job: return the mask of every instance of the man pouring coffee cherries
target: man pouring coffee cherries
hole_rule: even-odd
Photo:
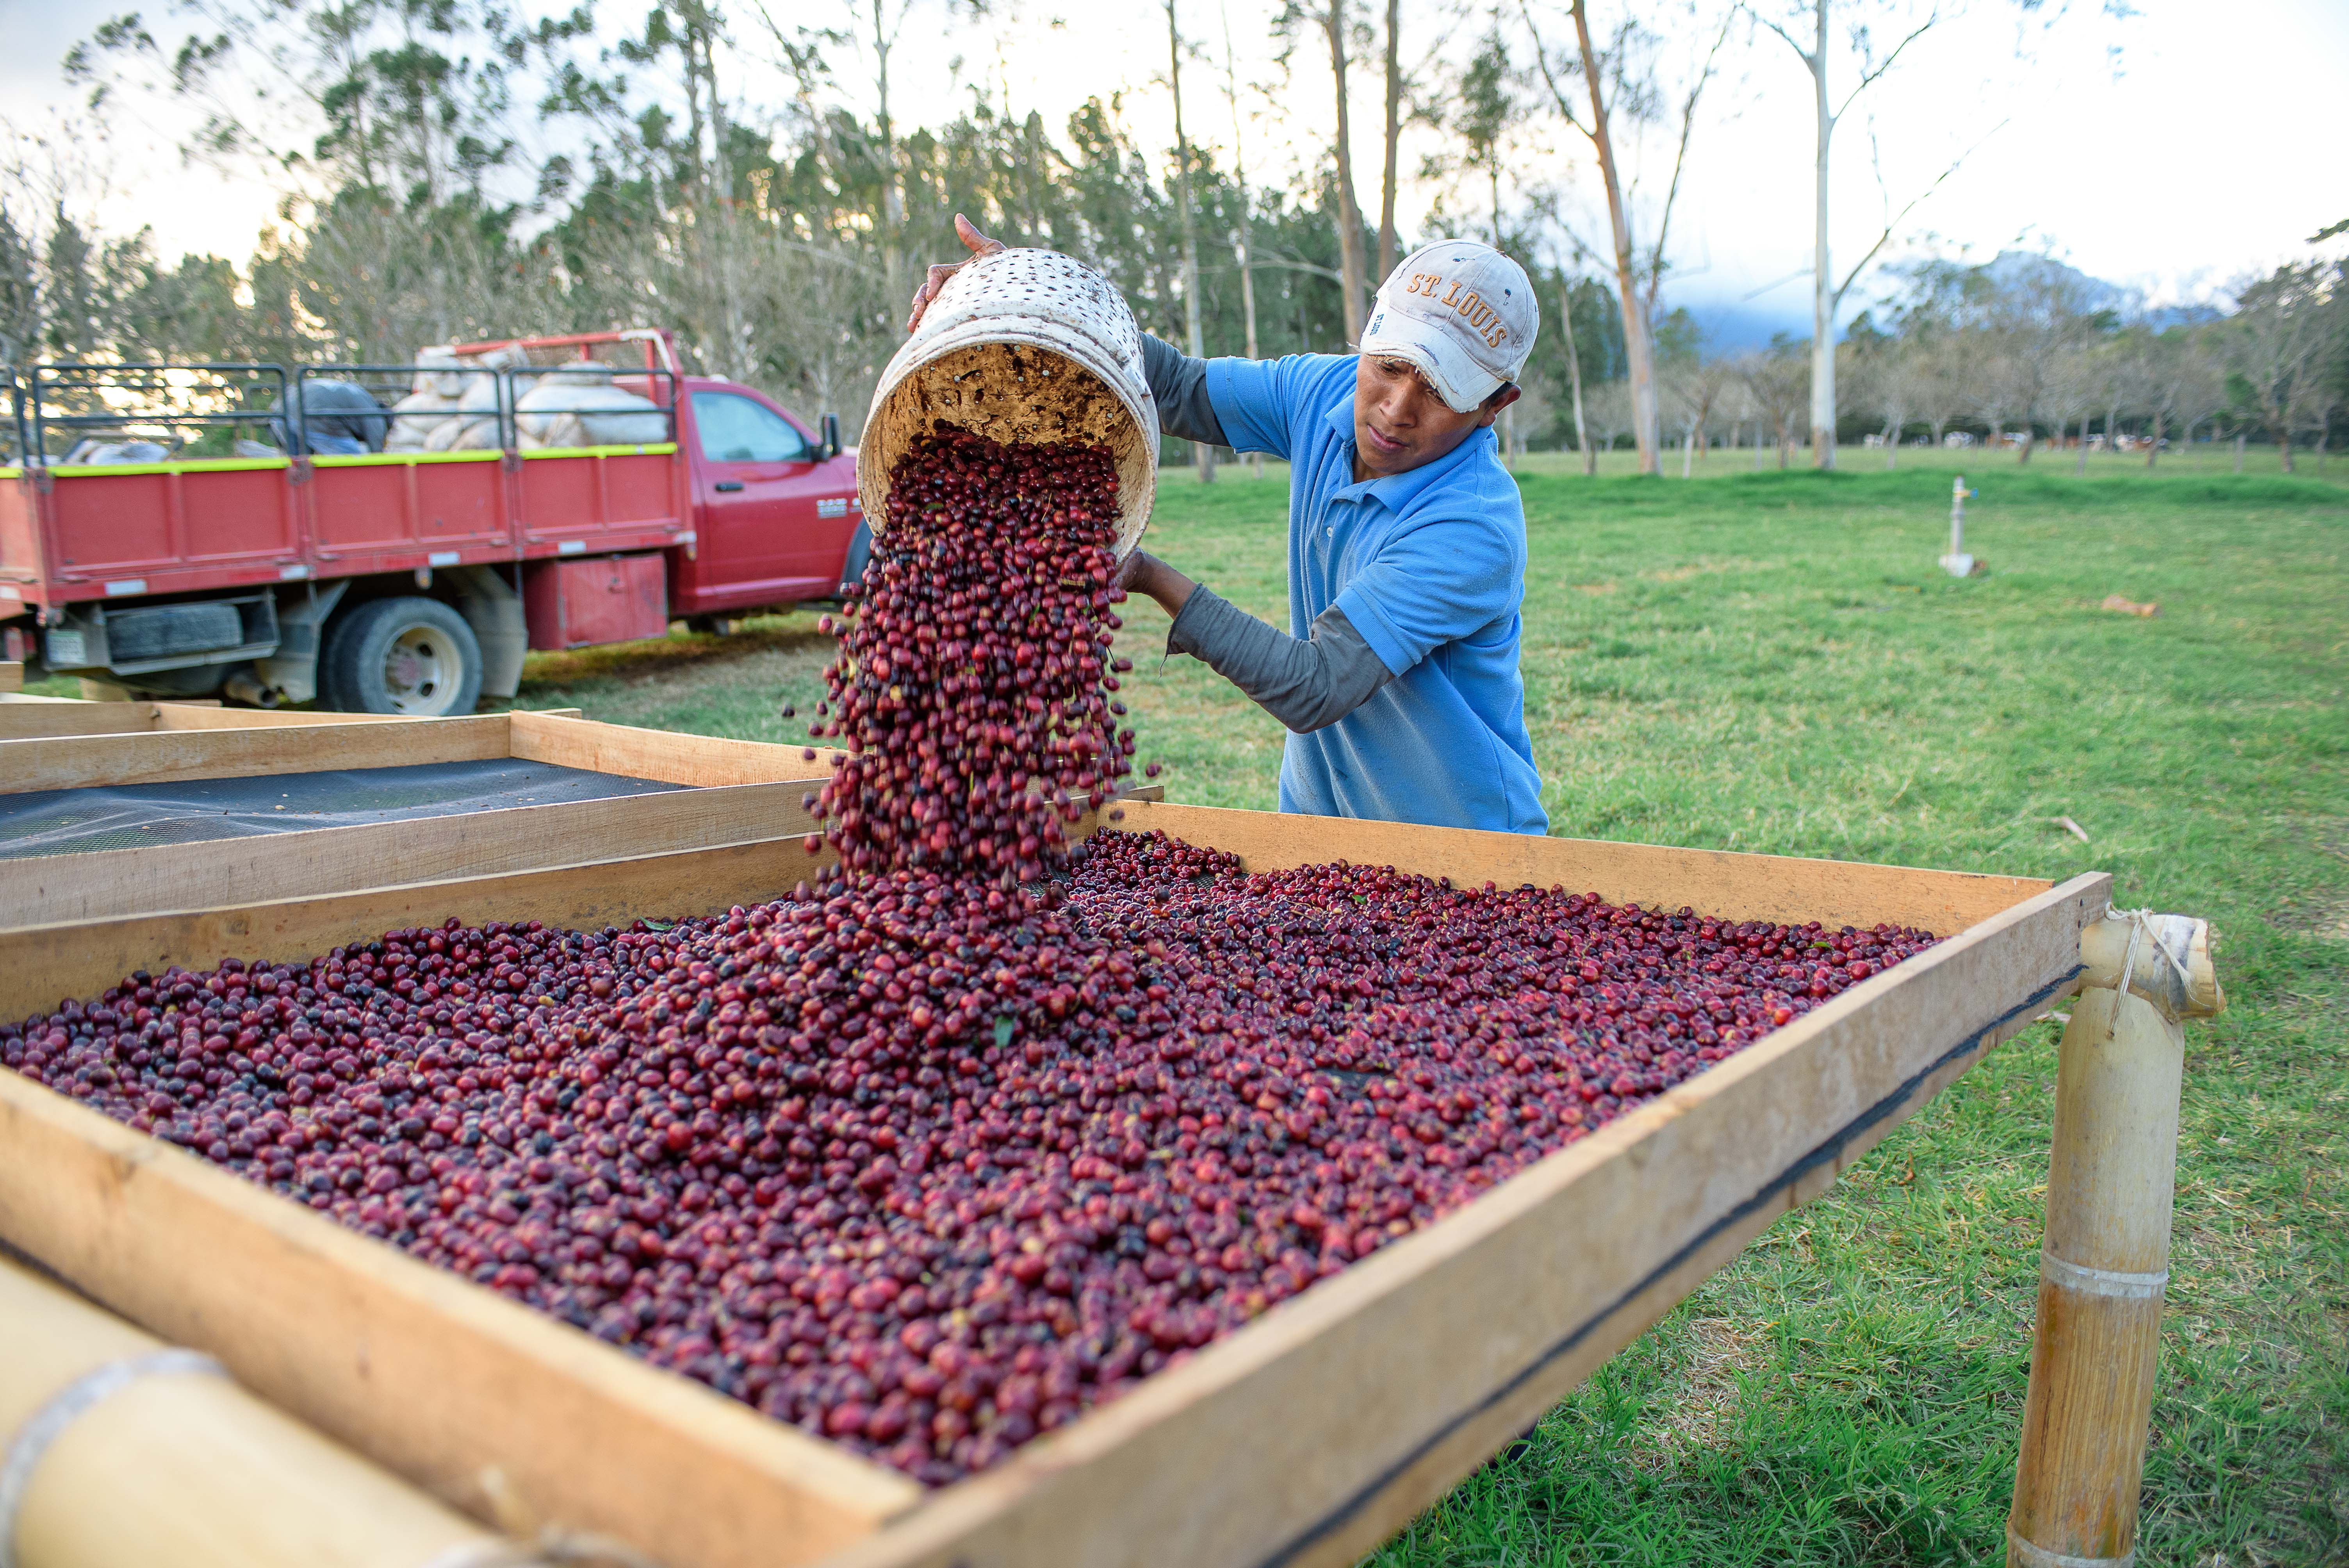
[[[1458,240],[1422,246],[1381,285],[1357,354],[1195,359],[1146,333],[1142,339],[1145,374],[1165,433],[1291,462],[1288,558],[1291,634],[1256,619],[1159,559],[1136,549],[1123,563],[1121,585],[1155,600],[1173,619],[1167,651],[1196,655],[1284,724],[1288,735],[1278,792],[1282,811],[1533,833],[1548,827],[1524,717],[1518,649],[1527,546],[1520,495],[1498,452],[1494,420],[1514,401],[1539,320],[1530,280],[1518,263],[1485,244]],[[959,263],[930,266],[906,326],[912,328]],[[977,258],[1006,249],[957,214],[957,233]]]

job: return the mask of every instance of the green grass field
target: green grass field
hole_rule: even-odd
[[[1536,458],[1524,479],[1532,552],[1523,631],[1527,716],[1557,833],[2037,875],[2110,870],[2119,902],[2210,918],[2230,1011],[2189,1034],[2171,1284],[2138,1561],[2189,1568],[2349,1563],[2349,495],[2325,475],[2232,474],[2222,449],[2163,465],[2098,457],[2078,481],[2067,455],[1903,454],[1899,472],[1848,449],[1843,474],[1750,472],[1745,453],[1714,454],[1698,480],[1583,480],[1571,459]],[[2057,1026],[2043,1023],[1999,1050],[1814,1204],[1787,1218],[1498,1460],[1372,1558],[1382,1568],[1537,1564],[1906,1564],[2001,1562],[2035,1288]],[[579,705],[595,718],[779,740],[803,737],[777,704],[811,707],[830,645],[801,614],[726,641],[697,636],[531,660],[524,706]],[[1143,757],[1164,760],[1171,799],[1265,809],[1274,804],[1281,730],[1192,660],[1161,661],[1165,617],[1142,603],[1125,633]],[[1206,488],[1168,473],[1150,546],[1245,606],[1285,624],[1283,486],[1278,469]],[[1938,572],[1953,470],[1976,486],[1968,540],[1989,573],[1959,583]],[[2098,609],[2113,593],[2160,606],[2149,620]]]

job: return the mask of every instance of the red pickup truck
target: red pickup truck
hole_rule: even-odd
[[[227,697],[261,705],[313,700],[336,710],[428,715],[470,712],[480,697],[515,695],[524,652],[659,635],[677,616],[698,624],[832,597],[862,573],[866,542],[852,449],[842,449],[833,415],[814,428],[761,393],[728,379],[681,375],[667,332],[636,330],[452,346],[463,377],[482,391],[477,450],[334,450],[385,445],[316,435],[334,422],[305,408],[304,388],[374,379],[403,393],[415,367],[403,366],[37,366],[10,381],[18,462],[0,469],[0,629],[57,673],[84,675],[143,695]],[[608,383],[649,403],[626,444],[540,446],[529,439],[532,386],[582,360],[614,367]],[[90,429],[158,430],[191,425],[267,429],[272,444],[237,443],[246,455],[132,460],[57,462],[49,450]],[[136,407],[142,387],[172,408],[150,418]],[[277,395],[265,411],[247,394],[256,385]]]

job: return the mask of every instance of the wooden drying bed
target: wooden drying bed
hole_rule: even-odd
[[[155,782],[512,758],[692,787],[679,791],[502,809],[306,830],[0,861],[0,928],[171,910],[206,909],[246,901],[259,889],[276,898],[454,876],[480,876],[609,857],[616,844],[636,855],[805,833],[813,826],[801,800],[829,776],[828,752],[808,761],[802,747],[707,738],[590,722],[570,710],[458,718],[338,723],[293,729],[177,728],[150,732],[0,742],[0,795],[52,788]]]
[[[403,1253],[27,1081],[0,1071],[0,1237],[153,1331],[215,1355],[254,1390],[478,1517],[519,1502],[532,1519],[619,1536],[676,1568],[807,1563],[1040,1568],[1044,1565],[1348,1563],[1455,1483],[1791,1208],[1807,1201],[1982,1056],[2084,984],[2083,934],[2107,911],[2108,878],[2093,872],[2057,885],[2023,879],[1133,803],[1123,824],[1235,851],[1254,871],[1341,858],[1477,882],[1553,884],[1726,918],[1922,926],[1948,938],[1609,1125],[982,1474],[934,1491]],[[313,956],[336,944],[451,916],[592,926],[723,908],[785,893],[818,863],[791,836],[642,856],[616,838],[604,862],[278,899],[260,882],[237,907],[0,932],[0,1017],[99,991],[132,969]]]

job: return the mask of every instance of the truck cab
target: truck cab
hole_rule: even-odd
[[[854,453],[842,453],[782,407],[754,389],[719,378],[688,377],[683,384],[682,412],[697,516],[697,548],[677,564],[670,595],[675,611],[691,616],[737,614],[749,610],[833,597],[843,583],[863,520],[857,499]]]
[[[401,420],[455,417],[399,412],[425,366],[38,366],[8,377],[17,460],[0,469],[0,634],[51,668],[126,693],[419,715],[460,713],[517,690],[524,653],[660,635],[674,618],[713,628],[750,614],[834,598],[862,573],[866,545],[852,449],[842,448],[834,415],[811,423],[752,387],[683,372],[666,331],[638,330],[442,346],[430,374],[464,388],[465,441],[432,450],[387,438]],[[619,416],[561,407],[571,383],[631,394]],[[570,413],[572,438],[542,438]]]

